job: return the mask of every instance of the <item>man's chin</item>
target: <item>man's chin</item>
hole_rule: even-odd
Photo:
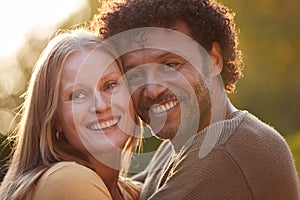
[[[170,130],[170,129],[166,130],[161,130],[157,133],[154,133],[155,137],[156,137],[160,139],[164,139],[164,140],[166,139],[173,140],[175,137],[178,131],[178,129],[175,130],[175,129]]]

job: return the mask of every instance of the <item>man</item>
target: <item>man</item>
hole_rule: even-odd
[[[233,15],[226,7],[212,0],[132,0],[114,5],[112,10],[96,18],[96,24],[100,26],[100,36],[111,39],[116,44],[123,63],[123,69],[127,78],[136,110],[145,123],[149,124],[156,135],[165,140],[156,153],[144,173],[139,174],[135,178],[145,183],[140,199],[278,199],[300,199],[299,183],[294,163],[288,146],[278,132],[246,111],[240,111],[231,104],[224,91],[231,92],[235,91],[235,84],[242,75],[242,55],[237,46],[238,42]]]

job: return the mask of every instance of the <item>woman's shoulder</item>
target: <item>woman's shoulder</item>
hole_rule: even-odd
[[[98,198],[107,199],[111,199],[109,192],[104,183],[102,179],[92,170],[85,166],[78,164],[74,162],[60,162],[55,164],[46,171],[43,174],[38,180],[35,186],[34,193],[34,199],[84,199],[82,198],[89,199]]]
[[[80,181],[81,182],[86,181],[90,181],[102,183],[104,184],[101,178],[91,169],[75,162],[58,162],[51,167],[40,177],[39,182],[45,182],[43,181],[50,182],[48,181],[55,182],[58,184],[63,184],[68,181],[72,179],[72,182]]]
[[[75,174],[78,176],[79,175],[85,175],[89,174],[97,176],[95,172],[89,168],[75,162],[65,161],[61,162],[59,162],[55,164],[46,171],[42,176],[50,177],[55,176],[65,176],[63,177],[69,176]]]

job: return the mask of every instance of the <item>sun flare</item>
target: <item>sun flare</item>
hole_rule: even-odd
[[[0,134],[8,134],[15,126],[13,107],[7,105],[8,100],[14,96],[22,93],[26,88],[26,79],[22,67],[18,65],[16,61],[17,57],[17,50],[23,45],[28,35],[37,34],[42,37],[47,38],[58,29],[58,25],[72,14],[82,9],[87,9],[84,11],[89,12],[88,7],[88,1],[76,0],[25,0],[27,1],[22,0],[8,1],[0,1],[0,20],[1,25],[0,40],[0,110]]]
[[[21,45],[25,38],[25,35],[29,32],[31,28],[40,24],[49,27],[49,29],[54,28],[61,21],[66,18],[72,13],[77,11],[85,5],[89,1],[75,0],[33,0],[29,0],[25,1],[21,0],[14,1],[0,1],[0,9],[1,31],[0,36],[1,40],[0,51],[0,57],[10,55]]]

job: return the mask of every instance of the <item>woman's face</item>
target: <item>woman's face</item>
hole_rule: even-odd
[[[70,55],[66,60],[64,64],[61,79],[57,112],[58,119],[56,123],[57,130],[63,134],[69,144],[84,154],[97,154],[113,150],[121,150],[128,139],[134,130],[135,122],[134,113],[131,98],[118,65],[111,57],[110,55],[101,50],[81,50]]]

